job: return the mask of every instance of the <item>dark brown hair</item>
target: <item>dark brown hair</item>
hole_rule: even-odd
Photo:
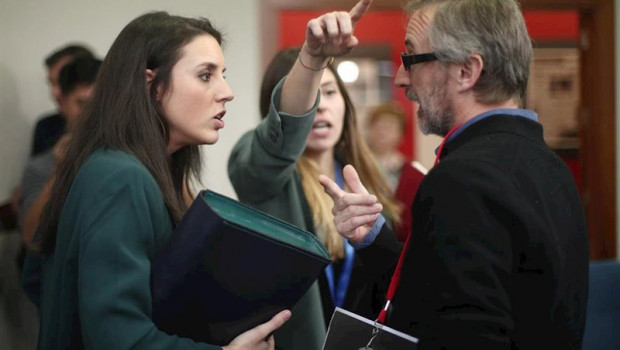
[[[165,12],[151,12],[134,19],[121,32],[112,45],[100,69],[93,97],[73,134],[63,161],[59,165],[50,200],[44,210],[40,227],[39,249],[41,253],[50,253],[54,250],[61,211],[72,183],[79,169],[96,149],[116,149],[132,154],[144,164],[157,182],[173,221],[178,222],[187,208],[182,192],[191,177],[197,177],[200,171],[201,160],[198,146],[185,146],[169,156],[167,150],[169,127],[161,107],[156,98],[158,88],[165,94],[169,86],[171,70],[181,56],[183,47],[199,35],[210,35],[221,44],[221,34],[204,18],[194,19],[171,15]],[[147,86],[146,69],[156,72],[153,80]]]

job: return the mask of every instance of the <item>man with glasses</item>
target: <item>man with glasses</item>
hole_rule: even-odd
[[[523,109],[532,51],[532,47],[519,6],[514,0],[417,0],[409,2],[404,54],[395,81],[418,106],[418,119],[421,131],[445,137],[437,151],[436,163],[421,184],[412,208],[413,227],[398,264],[399,246],[384,226],[377,235],[371,229],[382,209],[375,197],[367,193],[352,166],[343,170],[350,193],[342,191],[325,176],[319,179],[334,202],[335,221],[339,232],[355,246],[364,263],[377,269],[396,269],[388,299],[385,318],[387,325],[420,338],[419,349],[580,349],[584,330],[588,274],[588,241],[583,210],[572,175],[564,164],[545,144],[541,125],[533,111]]]

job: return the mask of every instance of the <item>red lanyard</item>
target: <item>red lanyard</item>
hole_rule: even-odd
[[[441,154],[445,145],[445,144],[451,135],[460,128],[462,124],[459,124],[452,128],[445,136],[440,145],[436,154],[436,157],[434,162],[434,166],[437,165],[440,159]]]
[[[407,252],[407,248],[409,245],[409,241],[411,237],[411,233],[410,231],[405,242],[395,270],[392,276],[388,291],[386,297],[387,300],[385,305],[378,316],[376,321],[380,323],[384,324],[386,320],[388,310],[397,288],[399,284],[401,275],[402,267],[403,262]],[[434,165],[438,163],[443,149],[445,144],[449,138],[455,131],[459,129],[461,125],[457,125],[448,132],[441,143],[436,154]]]

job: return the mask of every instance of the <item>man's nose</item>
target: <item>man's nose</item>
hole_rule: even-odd
[[[400,88],[404,89],[410,87],[411,83],[409,76],[409,72],[405,70],[403,64],[401,64],[398,69],[395,77],[394,84]]]

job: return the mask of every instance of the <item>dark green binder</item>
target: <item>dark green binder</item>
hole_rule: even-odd
[[[153,318],[157,326],[168,333],[191,338],[197,341],[226,346],[237,335],[266,321],[282,309],[291,309],[310,287],[329,262],[329,255],[314,235],[310,233],[234,200],[211,191],[201,191],[174,232],[170,240],[153,261],[151,282],[153,298]]]

